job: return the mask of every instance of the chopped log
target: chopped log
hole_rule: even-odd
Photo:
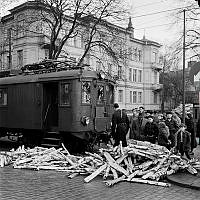
[[[127,179],[124,178],[127,176],[124,175],[116,179],[107,181],[104,181],[107,186],[113,186],[115,184],[123,181]]]
[[[155,173],[154,171],[149,171],[149,172],[145,174],[140,178],[144,179],[148,179],[148,178],[153,176]]]
[[[85,154],[89,155],[95,158],[101,160],[99,161],[103,161],[103,158],[99,155],[95,153],[85,152]]]
[[[121,140],[119,146],[120,144],[120,151],[123,156],[124,154],[124,150],[123,149],[122,142]]]
[[[125,154],[123,155],[116,160],[116,163],[119,164],[129,155],[127,154]]]
[[[104,180],[107,179],[107,178],[109,174],[109,172],[111,168],[109,164],[108,164],[106,169],[105,172],[104,176],[103,177]]]
[[[114,179],[117,179],[118,177],[118,175],[115,169],[111,167],[111,170],[113,174]]]
[[[71,179],[77,176],[78,175],[80,174],[77,172],[71,174],[67,177]]]
[[[197,170],[193,167],[190,165],[188,165],[188,167],[186,169],[188,172],[194,175],[198,174]]]
[[[141,170],[137,170],[135,171],[127,177],[127,180],[130,180],[135,177],[135,176],[141,172]]]
[[[127,176],[129,173],[130,172],[127,172],[124,168],[117,164],[110,154],[108,152],[104,152],[104,155],[111,167],[112,167],[116,170],[122,173]]]
[[[89,182],[97,176],[104,170],[106,169],[107,165],[107,163],[106,163],[103,165],[90,175],[84,179],[84,182],[88,183]]]
[[[63,148],[67,154],[68,155],[70,155],[69,151],[67,149],[63,143],[61,143],[61,144]]]
[[[163,182],[159,182],[155,181],[145,180],[138,178],[132,178],[134,179],[128,180],[126,178],[125,182],[126,181],[138,183],[143,183],[153,185],[165,187],[170,187],[171,185],[171,184]]]

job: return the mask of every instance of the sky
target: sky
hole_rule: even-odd
[[[178,36],[182,30],[182,24],[180,24],[184,21],[180,21],[178,24],[174,25],[175,19],[174,15],[176,11],[171,9],[173,9],[180,8],[186,6],[184,0],[128,0],[131,5],[132,9],[131,14],[133,26],[135,29],[135,37],[139,39],[140,39],[145,35],[146,38],[152,40],[156,41],[162,44],[169,44],[173,42]],[[156,12],[161,12],[157,14],[151,14]],[[173,10],[172,11],[167,11],[167,10]]]

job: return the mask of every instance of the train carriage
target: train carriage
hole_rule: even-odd
[[[0,136],[10,133],[20,133],[23,137],[23,141],[39,145],[42,143],[48,145],[47,139],[52,140],[57,138],[47,135],[53,133],[59,135],[61,140],[69,145],[74,146],[74,140],[71,138],[78,138],[83,141],[88,141],[94,133],[106,132],[110,128],[111,118],[113,110],[112,106],[114,99],[114,86],[115,82],[109,77],[95,71],[88,71],[80,68],[78,69],[74,69],[62,71],[57,71],[46,73],[29,74],[25,75],[23,74],[15,76],[0,78]]]

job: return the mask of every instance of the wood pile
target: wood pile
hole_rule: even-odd
[[[61,149],[37,147],[31,149],[29,148],[25,149],[24,146],[20,147],[16,150],[12,150],[9,152],[0,152],[0,166],[3,167],[8,164],[12,164],[14,168],[21,169],[46,170],[52,170],[63,171],[67,173],[69,178],[72,178],[80,174],[87,175],[83,182],[87,183],[94,179],[98,175],[102,176],[106,185],[111,186],[122,181],[144,183],[167,187],[171,184],[160,181],[166,176],[175,173],[179,170],[186,170],[193,175],[198,174],[196,169],[200,169],[200,162],[194,160],[190,161],[183,159],[178,155],[175,155],[164,147],[147,142],[143,142],[134,140],[130,140],[127,147],[122,147],[122,144],[116,147],[108,146],[108,148],[101,148],[98,153],[94,153],[86,152],[85,155],[71,155],[67,150],[63,144]]]

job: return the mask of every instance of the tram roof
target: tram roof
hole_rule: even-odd
[[[0,85],[4,85],[15,84],[24,83],[43,82],[49,81],[66,80],[80,78],[81,72],[80,70],[65,70],[67,71],[62,71],[46,73],[38,74],[34,74],[22,75],[24,74],[8,77],[0,78]],[[98,73],[95,71],[88,71],[84,70],[83,69],[81,78],[98,78]],[[106,79],[112,81],[112,79],[107,76],[106,75]]]

